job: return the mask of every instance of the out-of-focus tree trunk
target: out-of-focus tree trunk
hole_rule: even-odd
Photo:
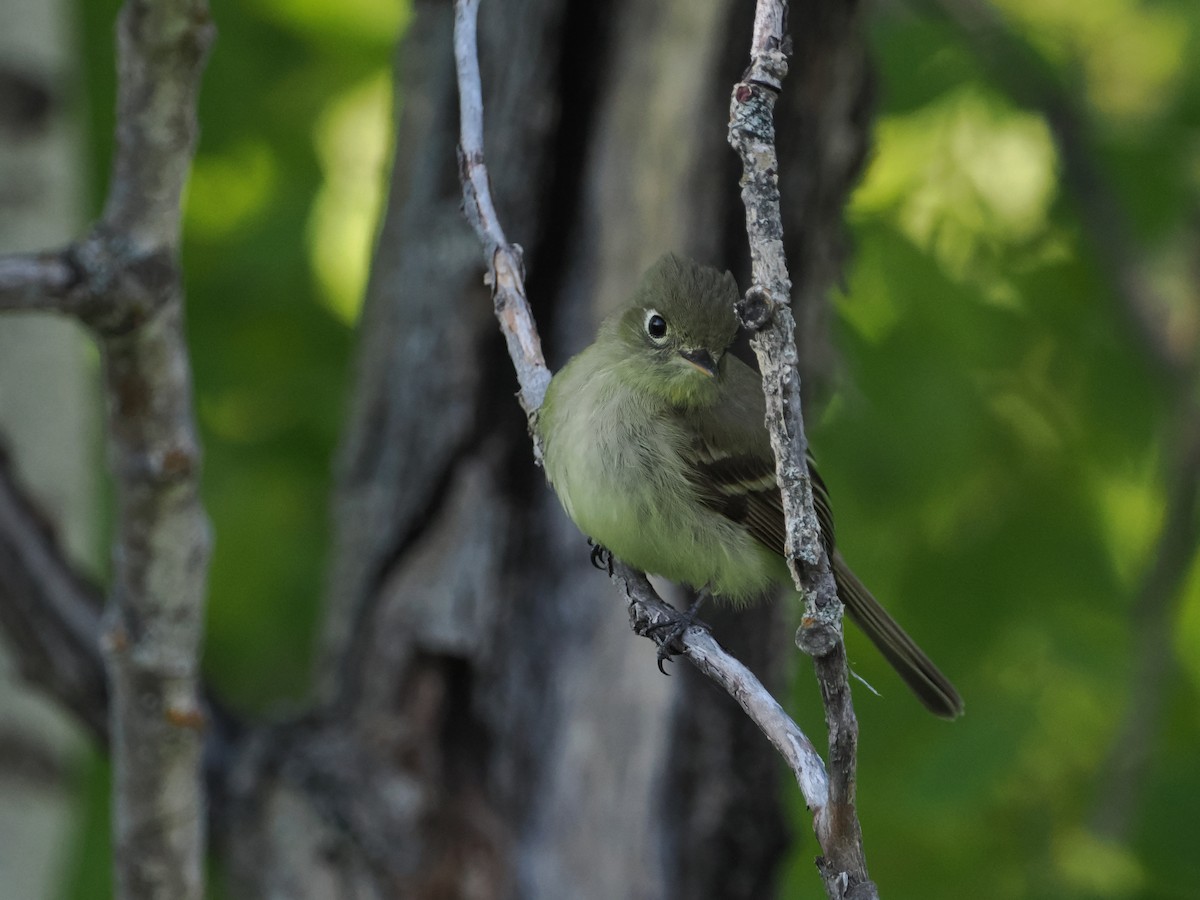
[[[58,0],[12,0],[0,6],[0,253],[31,251],[63,243],[77,232],[83,217],[82,161],[78,158],[80,110],[70,100],[74,64],[69,5]],[[99,404],[91,347],[75,322],[38,315],[8,315],[0,320],[0,442],[48,521],[59,523],[60,536],[75,561],[94,561],[97,488],[95,480]],[[62,864],[73,818],[73,767],[81,750],[79,730],[46,695],[23,684],[5,638],[0,638],[0,874],[0,895],[34,899],[54,896],[61,888]]]
[[[233,787],[229,838],[240,895],[259,897],[770,897],[788,837],[780,800],[789,789],[770,748],[728,698],[679,665],[669,680],[655,671],[653,646],[630,635],[622,605],[534,467],[510,369],[483,284],[479,244],[461,219],[454,151],[458,131],[449,3],[419,3],[398,66],[397,158],[363,320],[356,381],[340,459],[320,710],[301,721],[260,732],[243,755]],[[600,317],[628,294],[645,266],[669,248],[746,273],[737,163],[724,138],[730,90],[746,64],[753,7],[737,3],[523,1],[483,5],[480,24],[489,163],[505,229],[526,248],[530,292],[553,366],[588,342]],[[809,382],[828,373],[825,296],[842,263],[841,206],[864,154],[866,67],[852,6],[824,3],[793,10],[798,52],[779,110],[785,209]],[[719,637],[778,689],[796,662],[791,610],[779,603],[736,614],[710,610]]]

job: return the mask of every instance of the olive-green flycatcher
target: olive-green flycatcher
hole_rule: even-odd
[[[539,414],[538,429],[544,444],[546,473],[567,512],[585,534],[632,566],[703,590],[734,603],[750,602],[775,584],[794,586],[784,560],[785,523],[765,419],[765,405],[759,374],[729,350],[739,330],[734,307],[739,292],[732,276],[669,253],[652,266],[627,304],[603,322],[595,341],[553,377]],[[840,597],[849,613],[929,710],[948,719],[961,714],[964,704],[954,687],[861,583],[836,550],[829,497],[810,457],[808,461],[818,518]]]

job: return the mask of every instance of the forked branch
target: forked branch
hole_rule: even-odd
[[[104,213],[85,238],[59,251],[0,259],[0,310],[44,310],[75,316],[91,329],[101,350],[108,409],[107,434],[117,504],[113,572],[102,642],[107,664],[108,735],[113,756],[115,897],[199,900],[204,894],[206,815],[201,773],[205,718],[199,692],[199,653],[211,536],[199,493],[200,450],[192,410],[190,361],[183,333],[183,288],[178,262],[183,194],[197,137],[196,107],[200,80],[214,33],[206,0],[126,0],[118,19],[117,127],[113,171]],[[23,594],[52,596],[56,602],[38,609],[39,621],[56,614],[61,619],[42,630],[74,648],[75,666],[94,678],[95,661],[86,648],[99,623],[79,598],[81,587],[40,542],[18,539],[30,516],[14,501],[0,521],[0,543],[22,554],[21,564],[0,572],[0,603],[7,603],[9,626],[23,612],[6,588],[19,572],[39,580]],[[105,694],[99,687],[81,697],[76,680],[46,684],[70,705],[89,704],[82,714],[97,732]]]
[[[519,379],[521,402],[532,422],[535,418],[550,379],[524,289],[520,247],[507,241],[493,205],[483,146],[483,110],[476,32],[478,0],[455,0],[455,48],[461,115],[459,164],[466,216],[483,245],[498,320]],[[835,844],[848,833],[845,802],[833,804],[825,767],[811,742],[752,673],[720,647],[710,634],[700,628],[689,628],[680,639],[685,657],[732,696],[777,749],[792,770],[808,806],[814,811],[815,828],[831,861],[847,856]],[[643,574],[614,560],[612,579],[628,600],[632,628],[644,637],[662,633],[671,610],[655,593]],[[781,316],[792,322],[786,303],[789,291],[780,242],[778,257],[756,256],[756,284],[766,284],[767,298],[784,298]],[[860,869],[838,868],[826,880],[832,897],[846,897],[866,879]],[[799,459],[803,459],[804,448],[791,329],[787,328],[791,377],[796,399],[791,409],[792,434],[799,434]],[[797,538],[796,548],[820,542],[806,474],[799,481],[806,491],[809,537]],[[761,260],[776,259],[770,280],[764,279]],[[542,459],[540,442],[535,429],[531,430],[535,457]],[[834,625],[835,645],[840,650],[840,623]],[[858,834],[851,801],[849,807],[854,835]],[[836,599],[830,575],[827,597]],[[840,607],[826,600],[825,604],[840,616]],[[779,51],[780,77],[787,67]],[[842,740],[834,748],[841,753],[847,744]],[[762,286],[751,291],[754,296],[764,295]],[[765,42],[772,29],[763,24]],[[778,200],[776,191],[775,216],[778,221]],[[848,687],[842,707],[848,707]],[[844,649],[840,658],[844,678]],[[848,782],[852,801],[853,777]]]

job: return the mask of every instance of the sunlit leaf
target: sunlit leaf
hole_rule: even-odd
[[[308,232],[309,253],[323,290],[322,298],[332,312],[349,325],[355,321],[365,288],[375,232],[383,198],[391,140],[391,74],[383,70],[363,84],[356,85],[330,104],[315,126],[314,135],[324,179],[313,205]]]

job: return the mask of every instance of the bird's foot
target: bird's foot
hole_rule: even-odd
[[[651,637],[658,643],[657,664],[659,670],[663,675],[668,675],[662,664],[684,651],[679,641],[689,628],[698,626],[708,631],[708,626],[697,619],[697,613],[705,601],[710,595],[708,589],[702,589],[685,612],[673,611],[666,621],[652,625],[647,628],[647,635]]]
[[[590,555],[590,561],[595,568],[605,571],[611,577],[613,573],[613,557],[610,551],[606,548],[592,539],[588,537],[588,543],[591,548]]]

